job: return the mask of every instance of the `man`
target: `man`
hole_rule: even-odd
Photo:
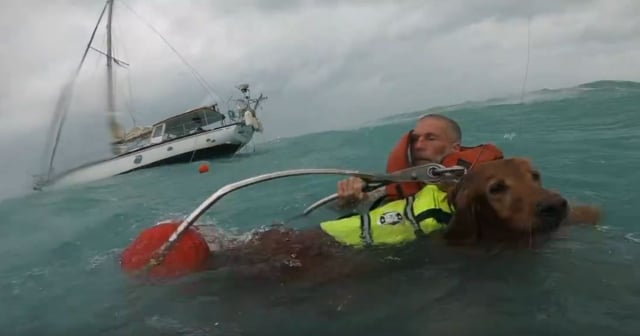
[[[461,129],[457,122],[441,114],[428,114],[421,117],[417,122],[414,129],[408,134],[409,150],[410,156],[408,162],[409,166],[415,166],[430,163],[442,163],[443,159],[450,154],[461,151],[461,142],[462,138]],[[384,189],[374,191],[370,193],[363,192],[365,183],[362,179],[355,177],[351,177],[347,179],[339,181],[338,186],[338,203],[340,207],[343,207],[356,204],[371,197],[379,198],[385,193]]]

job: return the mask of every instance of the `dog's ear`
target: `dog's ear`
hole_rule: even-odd
[[[447,194],[450,205],[454,208],[454,214],[447,227],[444,233],[444,239],[451,244],[463,244],[472,242],[476,240],[479,234],[479,229],[474,212],[474,203],[475,195],[461,182]]]
[[[472,209],[468,208],[463,208],[456,211],[443,235],[445,240],[449,243],[455,245],[466,244],[475,242],[478,238],[479,234],[479,229],[478,222],[475,220]]]
[[[446,185],[446,189],[443,191],[446,191],[447,195],[447,201],[449,205],[455,206],[456,200],[456,198],[459,192],[460,188],[460,183],[451,183],[453,184]]]
[[[457,187],[458,183],[456,181],[448,180],[445,179],[436,183],[436,185],[439,189],[441,191],[446,193],[447,195],[447,202],[452,205],[453,200],[451,195],[456,192]]]
[[[462,193],[460,192],[467,187],[466,186],[472,178],[468,175],[456,182],[449,180],[447,180],[440,182],[439,186],[442,191],[446,192],[447,196],[447,202],[454,207],[456,203],[464,200],[457,200],[458,195]]]

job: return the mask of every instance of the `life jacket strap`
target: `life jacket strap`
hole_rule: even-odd
[[[415,220],[419,223],[426,219],[431,218],[435,219],[438,223],[449,223],[453,215],[447,212],[446,212],[439,208],[431,208],[433,209],[428,209],[422,212],[415,216]]]
[[[415,197],[413,196],[408,196],[404,212],[405,216],[411,223],[414,229],[414,233],[417,237],[421,237],[425,236],[425,233],[419,225],[420,221],[417,219],[413,210],[414,200],[415,202]]]
[[[373,243],[371,227],[371,218],[369,213],[366,214],[358,216],[360,217],[360,237],[362,241],[365,246],[369,246]]]
[[[415,233],[417,237],[424,237],[428,235],[422,228],[419,224],[423,221],[431,218],[435,220],[439,223],[448,224],[453,215],[439,208],[433,208],[425,210],[416,215],[414,212],[413,204],[415,200],[414,196],[407,197],[407,204],[404,211],[405,215],[412,225]]]

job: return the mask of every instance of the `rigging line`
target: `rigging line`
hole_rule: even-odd
[[[47,174],[47,179],[49,179],[53,167],[53,163],[61,135],[62,128],[66,120],[67,110],[73,91],[74,82],[75,82],[85,60],[94,38],[97,30],[109,4],[109,1],[107,1],[93,30],[89,41],[78,66],[74,74],[71,79],[63,89],[62,93],[58,100],[54,114],[54,121],[51,126],[48,138],[51,138],[51,134],[55,132],[56,133],[50,156]],[[57,127],[56,131],[53,130]]]
[[[90,75],[90,76],[94,76],[96,73],[100,64],[101,60],[100,56],[99,58],[98,56],[95,61],[95,66],[92,71],[93,71]],[[92,46],[89,47],[89,48],[101,54],[106,56],[107,55],[103,53],[99,50]],[[106,36],[107,35],[103,36],[101,44],[103,44],[102,45],[106,43]]]
[[[523,103],[525,91],[526,84],[528,77],[530,58],[530,37],[531,15],[528,16],[527,35],[527,56],[526,60],[525,73],[522,85],[521,94],[520,101],[521,99],[521,104]]]
[[[124,1],[120,0],[121,3],[135,15],[152,30],[165,42],[170,49],[176,53],[176,54],[191,71],[194,76],[198,79],[205,89],[214,100],[215,101],[216,99],[214,91],[209,85],[205,79],[192,67],[164,37],[149,23],[144,19],[134,10],[127,4]]]

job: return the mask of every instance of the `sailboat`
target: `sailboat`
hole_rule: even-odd
[[[143,169],[172,164],[189,162],[234,154],[250,142],[255,132],[263,132],[263,127],[256,114],[261,102],[268,98],[261,94],[256,98],[252,98],[248,84],[241,84],[236,87],[242,93],[242,97],[235,100],[235,108],[222,113],[218,103],[197,107],[142,127],[138,126],[126,131],[117,117],[115,110],[114,65],[125,66],[129,64],[113,56],[111,31],[114,0],[107,0],[82,57],[80,64],[60,95],[49,131],[49,149],[45,155],[48,159],[44,173],[34,176],[33,190],[40,190],[50,187],[90,182]],[[106,57],[107,78],[106,103],[107,124],[111,138],[110,145],[111,153],[109,157],[77,166],[55,174],[54,161],[74,87],[74,83],[90,49]],[[107,48],[105,53],[91,46],[105,12],[107,12],[106,36]]]

